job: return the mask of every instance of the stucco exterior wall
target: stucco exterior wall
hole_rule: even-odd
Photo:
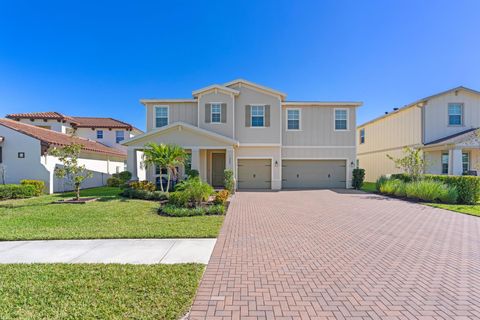
[[[234,132],[233,130],[234,126],[234,99],[233,95],[217,91],[217,93],[213,92],[207,93],[200,96],[199,103],[199,113],[200,127],[205,129],[228,137],[233,138]],[[226,123],[205,123],[205,103],[226,103]]]
[[[280,143],[281,137],[281,110],[280,97],[255,90],[246,85],[237,85],[231,87],[234,89],[240,91],[239,95],[235,97],[235,139],[242,143]],[[246,105],[257,105],[270,105],[270,127],[254,128],[256,127],[246,127],[245,113]]]
[[[126,150],[126,148],[120,144],[116,143],[116,131],[123,131],[125,139],[127,139],[134,136],[131,132],[123,129],[116,129],[100,128],[96,128],[93,130],[90,128],[78,128],[76,131],[76,135],[80,137],[86,138],[95,141],[97,141],[107,146],[122,150]],[[97,139],[97,130],[103,130],[103,139]]]
[[[71,129],[72,128],[69,123],[58,122],[57,120],[48,120],[44,121],[43,119],[33,119],[33,122],[29,119],[20,119],[19,122],[32,125],[45,127],[46,126],[50,127],[51,130],[63,133],[67,133],[67,129]]]
[[[473,128],[477,128],[480,127],[480,96],[463,90],[458,91],[431,98],[424,107],[425,117],[425,143],[429,142]],[[448,126],[448,103],[463,103],[463,126]]]
[[[155,117],[154,106],[169,106],[169,123],[172,123],[180,121],[196,126],[198,122],[197,107],[197,102],[170,102],[168,103],[148,103],[146,106],[146,128],[147,132],[155,129]]]
[[[400,169],[396,168],[394,163],[392,160],[388,159],[387,154],[395,158],[399,158],[403,156],[403,148],[390,149],[391,150],[368,153],[361,155],[359,154],[357,157],[359,163],[359,167],[365,169],[365,182],[374,182],[382,175],[398,173],[402,172]]]

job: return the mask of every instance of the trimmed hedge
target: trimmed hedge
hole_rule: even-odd
[[[476,204],[480,199],[480,177],[472,176],[458,176],[438,175],[426,174],[421,177],[426,180],[435,181],[441,182],[451,187],[455,187],[458,193],[457,203],[462,204]],[[399,179],[405,182],[411,182],[412,179],[406,174],[393,174],[391,177],[394,179]]]
[[[5,185],[0,185],[0,200],[14,199],[25,198],[34,197],[37,192],[37,188],[33,185],[21,185],[11,184],[7,184]]]
[[[190,208],[178,207],[174,205],[169,204],[159,208],[159,212],[169,216],[176,217],[189,217],[193,216],[214,215],[223,215],[225,212],[225,206],[221,205],[213,205],[204,207]]]
[[[355,189],[360,190],[363,185],[364,181],[365,173],[365,169],[358,168],[354,168],[352,174],[352,187]]]
[[[31,185],[35,187],[35,196],[39,196],[44,192],[45,186],[45,182],[40,180],[31,180],[25,179],[20,181],[21,185]]]
[[[128,188],[123,190],[124,191],[120,195],[126,197],[133,199],[151,200],[156,201],[160,201],[167,200],[168,198],[168,194],[164,192],[158,191],[151,191]]]

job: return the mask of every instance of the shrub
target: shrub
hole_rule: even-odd
[[[113,176],[107,179],[107,186],[112,187],[119,187],[121,183],[121,180],[118,178]]]
[[[458,192],[455,187],[445,186],[443,193],[439,196],[439,200],[440,202],[449,204],[453,204],[457,203],[458,197]]]
[[[235,191],[235,182],[233,170],[229,169],[225,169],[224,172],[224,183],[225,189],[229,191],[232,195]]]
[[[170,204],[160,207],[160,212],[166,215],[174,217],[181,217],[202,216],[207,214],[210,215],[223,215],[225,212],[225,207],[221,205],[216,205],[204,207],[190,208],[180,207]]]
[[[154,191],[152,192],[150,191],[127,188],[128,189],[124,189],[121,195],[125,197],[136,199],[148,200],[159,201],[167,200],[168,198],[168,194],[164,192],[158,191]]]
[[[376,184],[376,190],[380,192],[380,188],[385,182],[389,180],[386,176],[383,175],[377,179]]]
[[[423,176],[425,180],[442,182],[447,185],[456,189],[458,196],[457,203],[462,204],[476,204],[480,199],[480,177],[472,176],[457,176],[435,175],[430,175],[428,174]]]
[[[431,202],[437,201],[438,199],[444,195],[447,189],[445,185],[439,182],[433,181],[422,180],[414,182],[408,183],[406,187],[406,191],[407,197],[424,201]]]
[[[121,182],[124,183],[132,179],[132,173],[128,171],[123,171],[119,173],[114,175],[115,176],[120,179]]]
[[[393,174],[391,175],[391,179],[396,179],[401,180],[406,183],[411,182],[413,181],[412,177],[407,174],[403,173],[399,173],[401,174]]]
[[[206,214],[209,215],[223,215],[225,212],[225,206],[223,205],[212,205],[206,207]]]
[[[166,205],[161,208],[161,212],[169,216],[180,217],[198,216],[205,215],[206,213],[206,209],[202,207],[196,208],[192,208],[178,207],[174,205],[168,204],[170,205]]]
[[[199,177],[199,171],[195,169],[191,169],[186,172],[186,173],[189,179],[190,178],[194,178]]]
[[[227,190],[220,190],[222,191],[218,191],[215,195],[215,198],[213,202],[213,203],[217,205],[221,205],[225,206],[229,196],[230,196],[230,192]]]
[[[360,168],[355,168],[354,170],[353,168],[352,179],[352,186],[353,188],[358,190],[362,187],[364,180],[365,174],[365,170]]]
[[[32,185],[23,185],[8,184],[4,185],[0,185],[0,200],[12,199],[27,198],[35,196],[37,190],[36,186]]]
[[[155,184],[145,180],[141,181],[136,181],[130,182],[129,187],[136,190],[143,190],[152,192],[156,190]]]
[[[179,191],[175,191],[177,192],[171,192],[169,195],[169,204],[179,207],[188,207],[190,201],[189,196],[187,193]]]
[[[188,200],[188,202],[193,203],[194,206],[198,206],[202,201],[207,201],[210,195],[213,193],[214,189],[208,184],[201,181],[199,177],[195,177],[197,178],[192,178],[181,182],[176,188],[176,192],[180,192],[184,193],[184,195]]]
[[[45,189],[45,185],[44,181],[38,180],[30,180],[26,179],[20,181],[21,185],[31,185],[35,187],[35,196],[39,196],[43,193]]]
[[[395,196],[400,197],[406,197],[406,183],[400,180],[395,180],[398,181],[399,181],[395,189],[394,194]]]
[[[379,190],[381,193],[391,195],[395,195],[396,190],[401,188],[401,185],[404,183],[400,180],[394,179],[388,179],[381,184]]]

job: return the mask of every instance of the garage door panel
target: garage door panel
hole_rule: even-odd
[[[289,189],[314,188],[345,188],[346,178],[346,160],[282,160],[282,188]]]
[[[271,189],[271,159],[238,159],[238,181],[237,181],[239,189]]]

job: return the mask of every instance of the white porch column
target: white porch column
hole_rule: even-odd
[[[194,170],[200,171],[200,152],[199,148],[192,148],[191,151],[191,169]]]
[[[131,172],[132,174],[132,180],[138,180],[138,174],[137,167],[138,169],[137,150],[133,147],[129,146],[127,150],[127,170]]]
[[[226,158],[225,168],[227,169],[234,170],[234,152],[233,147],[230,147],[226,148],[226,155],[225,160]]]
[[[450,149],[449,152],[449,175],[462,175],[463,171],[462,158],[462,149],[456,148],[454,149]]]

